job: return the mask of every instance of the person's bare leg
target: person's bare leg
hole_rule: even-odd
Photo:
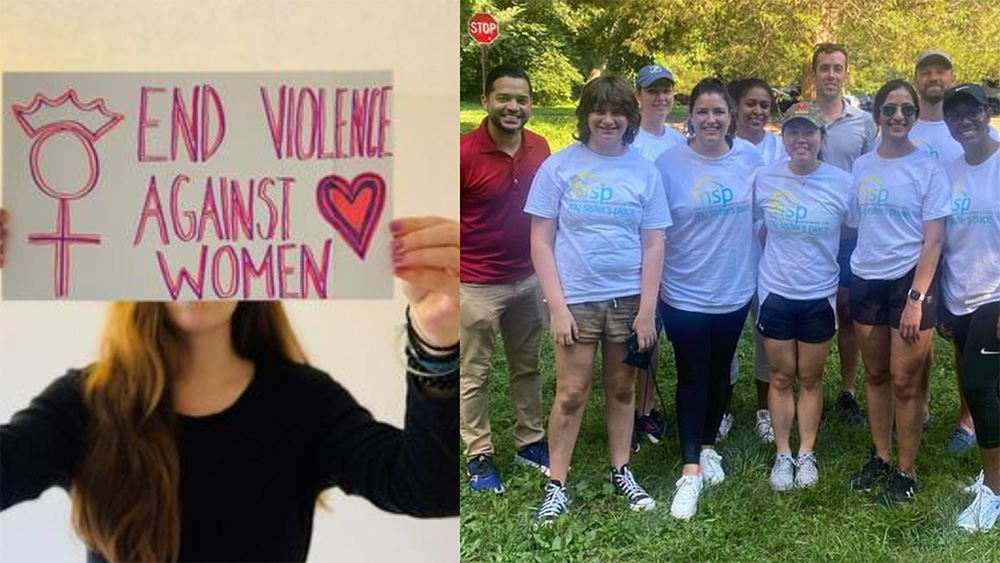
[[[605,413],[610,461],[613,467],[618,468],[629,462],[631,451],[630,445],[633,427],[635,368],[622,362],[627,352],[626,344],[611,342],[604,338],[602,342],[602,380],[605,392]]]
[[[797,360],[796,340],[778,340],[766,338],[764,344],[769,361],[771,382],[769,387],[767,407],[770,411],[777,453],[791,453],[790,440],[790,432],[795,413],[795,401],[793,391],[793,385]]]
[[[855,388],[859,349],[859,344],[854,323],[850,313],[849,302],[849,289],[844,287],[839,287],[836,301],[839,324],[837,335],[841,369],[841,391],[856,395]]]
[[[920,331],[918,341],[914,344],[908,344],[901,338],[899,329],[891,329],[891,348],[890,368],[899,454],[899,470],[913,479],[916,475],[916,460],[922,432],[923,412],[923,399],[921,389],[921,379],[925,373],[923,364],[928,357],[928,350],[931,345],[932,333],[931,329]]]
[[[957,385],[960,402],[960,406],[957,417],[956,427],[966,430],[970,435],[975,434],[975,427],[968,404],[962,391],[961,379],[962,351],[954,346],[954,361]]]
[[[981,447],[980,451],[984,473],[984,484],[995,494],[1000,494],[1000,448],[982,449]]]
[[[797,411],[800,441],[799,452],[810,452],[815,451],[818,428],[822,414],[823,397],[822,384],[823,369],[832,344],[832,339],[820,344],[797,342],[797,352],[799,387]]]
[[[857,323],[854,328],[866,373],[866,399],[868,410],[867,415],[876,455],[884,461],[891,463],[891,437],[893,417],[893,390],[890,369],[890,329],[888,325],[876,326]]]
[[[930,419],[929,403],[930,381],[932,373],[933,359],[933,347],[928,348],[928,355],[923,365],[920,383],[920,389],[923,401],[922,408],[922,423]]]
[[[556,394],[549,419],[548,432],[550,464],[550,478],[565,484],[568,470],[591,386],[593,364],[597,345],[576,343],[568,346],[553,343],[553,349],[556,368]]]

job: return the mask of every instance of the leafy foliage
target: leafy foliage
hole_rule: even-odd
[[[676,71],[678,91],[689,91],[699,79],[713,74],[726,80],[759,75],[774,86],[808,83],[810,55],[816,43],[827,41],[843,43],[851,53],[849,90],[872,93],[888,79],[912,76],[915,56],[926,49],[946,50],[956,61],[957,80],[978,82],[986,76],[1000,77],[1000,3],[990,0],[790,0],[462,0],[462,98],[476,101],[481,91],[480,49],[463,31],[469,16],[478,10],[491,13],[500,20],[501,36],[489,51],[488,67],[503,61],[519,65],[530,72],[540,104],[570,103],[586,77],[610,70],[632,77],[638,68],[655,61]]]

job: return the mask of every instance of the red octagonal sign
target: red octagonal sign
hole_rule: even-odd
[[[486,13],[477,13],[471,17],[468,23],[468,33],[477,43],[484,44],[489,44],[495,41],[498,36],[499,28],[497,21],[494,17]]]

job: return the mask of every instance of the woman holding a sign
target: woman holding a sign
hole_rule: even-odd
[[[410,218],[392,222],[395,275],[403,281],[410,304],[407,319],[407,407],[405,431],[378,422],[327,374],[308,366],[279,302],[149,303],[114,303],[98,361],[84,370],[70,370],[0,429],[0,509],[34,498],[53,485],[71,492],[74,524],[94,560],[124,561],[223,560],[302,561],[307,557],[318,494],[332,486],[365,497],[384,510],[426,517],[458,514],[458,477],[451,469],[458,461],[458,225],[438,218]],[[4,220],[0,214],[0,245]]]

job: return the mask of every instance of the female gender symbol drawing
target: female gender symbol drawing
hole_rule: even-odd
[[[70,224],[69,202],[86,196],[95,188],[99,177],[100,167],[94,143],[122,120],[123,115],[107,110],[102,97],[81,105],[75,90],[70,89],[54,100],[38,93],[27,107],[15,104],[11,107],[15,118],[28,137],[34,139],[29,156],[29,164],[33,181],[43,194],[58,201],[57,218],[55,232],[32,234],[28,237],[30,245],[54,245],[54,293],[56,298],[64,298],[68,295],[70,266],[69,252],[71,244],[100,244],[100,235],[73,233]],[[79,141],[86,154],[88,177],[78,187],[69,189],[52,186],[43,173],[38,157],[46,142],[54,137]],[[64,118],[46,123],[42,113],[60,106],[70,101],[80,112],[81,121]],[[43,122],[34,126],[30,121]]]

